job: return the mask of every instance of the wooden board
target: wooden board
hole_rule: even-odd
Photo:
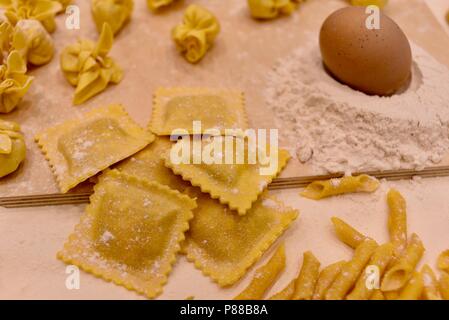
[[[110,87],[104,92],[81,106],[74,107],[71,102],[74,90],[65,80],[59,68],[59,54],[62,48],[81,37],[96,39],[98,36],[90,14],[89,1],[77,0],[76,4],[81,8],[81,30],[66,30],[64,14],[58,17],[58,29],[53,35],[57,49],[56,56],[50,64],[32,71],[35,80],[30,91],[18,110],[1,118],[20,122],[26,136],[28,151],[27,159],[22,168],[7,178],[0,181],[0,196],[58,192],[55,181],[47,163],[33,141],[34,135],[46,128],[67,119],[77,116],[95,107],[116,103],[123,103],[133,118],[143,126],[147,125],[151,112],[152,94],[158,86],[203,86],[239,88],[245,91],[250,122],[253,128],[274,128],[273,116],[264,104],[263,89],[266,76],[276,61],[303,44],[306,39],[317,35],[323,20],[334,10],[347,4],[341,0],[310,0],[291,16],[261,23],[250,18],[245,0],[210,1],[194,1],[212,10],[221,22],[222,30],[214,47],[198,65],[190,65],[177,53],[170,37],[170,30],[181,20],[184,8],[192,1],[183,1],[168,10],[156,15],[148,11],[144,1],[137,1],[132,21],[117,37],[111,54],[125,70],[124,80],[119,85]],[[395,0],[387,7],[387,13],[397,21],[411,39],[434,55],[437,59],[449,66],[449,39],[428,8],[422,0]],[[282,177],[303,176],[315,173],[308,167],[293,159],[283,173]]]

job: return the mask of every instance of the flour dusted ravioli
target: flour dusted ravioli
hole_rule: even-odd
[[[240,215],[244,215],[251,207],[253,203],[263,191],[266,187],[279,173],[286,165],[290,157],[289,153],[285,150],[280,149],[270,150],[273,154],[273,162],[267,168],[259,160],[262,158],[258,156],[258,160],[252,163],[248,159],[248,144],[246,138],[244,141],[244,160],[240,164],[236,161],[237,157],[237,150],[243,150],[237,146],[240,137],[226,137],[233,139],[234,156],[234,160],[232,164],[227,164],[225,150],[220,150],[221,163],[207,164],[203,162],[199,164],[194,163],[193,156],[188,162],[175,162],[171,157],[167,157],[165,164],[172,169],[175,174],[181,175],[184,180],[190,181],[193,186],[199,186],[203,192],[210,194],[213,199],[218,199],[223,204],[227,204],[232,210],[236,210]],[[173,148],[181,150],[184,148],[183,144],[187,145],[191,144],[189,139],[180,139]],[[210,145],[215,143],[205,139],[201,142],[204,150]],[[264,168],[269,170],[263,172]],[[216,140],[221,137],[215,137]]]
[[[154,135],[142,129],[130,118],[122,106],[118,105],[111,106],[94,110],[84,115],[81,119],[71,120],[51,128],[36,136],[36,140],[49,162],[56,176],[60,189],[64,193],[92,176],[139,151],[154,140]]]
[[[166,185],[171,188],[181,192],[191,185],[180,177],[176,175],[168,168],[164,165],[164,155],[168,153],[173,144],[169,138],[159,137],[144,149],[131,157],[118,164],[115,168],[121,172],[148,180],[157,182],[163,185]]]
[[[188,221],[193,217],[192,211],[196,206],[195,200],[165,186],[111,170],[103,174],[95,187],[91,202],[80,222],[75,228],[75,232],[70,236],[63,249],[58,254],[58,258],[69,264],[77,265],[86,271],[152,298],[160,294],[180,248],[180,242],[185,239],[184,233],[189,227]]]
[[[187,234],[183,249],[189,261],[194,262],[195,266],[221,286],[228,286],[233,284],[245,274],[248,268],[256,262],[270,246],[282,233],[298,215],[298,211],[284,206],[281,202],[265,194],[257,201],[245,216],[240,216],[227,207],[212,199],[206,194],[202,193],[196,188],[191,188],[186,191],[189,196],[197,198],[198,207],[194,211],[194,218],[190,223],[190,228]]]
[[[208,129],[214,128],[220,130],[223,134],[225,129],[247,129],[247,118],[245,110],[243,93],[235,90],[199,88],[160,88],[155,93],[152,119],[150,125],[152,131],[159,135],[171,135],[175,129],[182,129],[186,130],[191,134],[193,133],[192,126],[194,121],[201,121],[201,133]]]

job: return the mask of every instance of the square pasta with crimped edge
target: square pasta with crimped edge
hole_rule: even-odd
[[[243,92],[237,90],[225,89],[199,88],[159,88],[155,93],[154,98],[152,116],[150,123],[150,130],[158,135],[171,135],[175,130],[180,129],[187,131],[189,134],[193,134],[193,122],[198,120],[201,124],[201,132],[195,132],[195,134],[205,133],[207,129],[218,129],[223,135],[226,129],[246,129],[248,125],[247,115],[245,109],[245,102]]]
[[[35,139],[48,161],[55,175],[61,192],[65,193],[80,183],[86,180],[112,165],[130,156],[144,148],[156,138],[153,134],[143,129],[134,122],[121,105],[112,105],[92,110],[80,118],[67,121],[59,125],[52,127],[37,135]]]
[[[165,158],[164,155],[168,153],[174,143],[167,137],[156,137],[156,139],[149,145],[134,155],[117,164],[114,168],[126,174],[133,175],[150,181],[154,181],[171,188],[183,192],[188,187],[190,187],[190,183],[186,182],[179,176],[174,174],[170,169],[165,166],[164,162]]]
[[[193,217],[192,211],[196,206],[196,202],[187,196],[158,183],[140,179],[121,173],[116,170],[109,170],[100,176],[99,182],[94,188],[94,193],[91,197],[91,201],[75,230],[69,237],[62,250],[56,256],[66,263],[75,265],[92,274],[152,298],[160,294],[175,261],[180,248],[180,244],[185,238],[185,233],[189,227],[189,222]]]
[[[196,198],[198,206],[194,211],[194,218],[190,222],[190,228],[186,235],[186,240],[183,244],[182,252],[186,255],[188,260],[194,263],[195,267],[211,278],[222,287],[231,286],[244,276],[248,269],[259,260],[266,250],[274,243],[296,218],[300,214],[297,210],[287,207],[282,203],[265,192],[253,206],[245,216],[240,216],[205,193],[201,193],[199,189],[193,187],[186,190],[186,194]]]
[[[228,205],[230,209],[235,210],[238,214],[243,215],[249,210],[258,197],[282,170],[290,158],[288,151],[276,148],[271,148],[268,144],[266,150],[270,150],[269,155],[261,156],[259,152],[259,147],[253,148],[247,137],[237,136],[212,136],[201,139],[201,152],[195,151],[194,141],[190,142],[190,138],[185,136],[172,147],[171,152],[166,155],[165,165],[173,170],[175,174],[179,175],[194,186],[200,187],[203,192],[210,194],[213,199],[217,199],[223,204]],[[227,146],[227,141],[232,141],[232,153]],[[201,154],[201,162],[195,160],[197,154]],[[214,146],[222,144],[220,148],[216,151]],[[214,143],[220,139],[225,142]],[[274,161],[265,163],[269,159]],[[187,156],[187,150],[191,150]]]

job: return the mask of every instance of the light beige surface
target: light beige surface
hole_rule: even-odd
[[[305,25],[319,26],[324,16],[323,9],[330,11],[342,3],[337,0],[309,0],[307,6],[289,18],[283,18],[276,21],[261,23],[249,19],[244,0],[210,1],[198,1],[215,10],[224,28],[215,46],[199,66],[190,66],[176,53],[168,36],[170,28],[179,20],[188,1],[161,15],[152,15],[142,4],[138,4],[133,16],[134,20],[118,37],[112,55],[118,58],[126,72],[124,80],[119,86],[113,87],[84,106],[77,108],[70,105],[73,90],[61,76],[57,58],[49,65],[35,71],[36,81],[30,94],[21,109],[7,118],[22,121],[29,138],[43,128],[96,106],[118,102],[124,102],[132,115],[144,126],[150,117],[151,93],[158,85],[212,85],[240,87],[247,91],[247,99],[253,124],[261,127],[270,126],[269,117],[261,111],[263,99],[258,85],[273,61],[287,54],[289,50],[301,45],[301,39],[307,36]],[[85,206],[62,207],[14,210],[0,209],[0,298],[54,298],[59,299],[76,298],[136,299],[141,296],[81,272],[81,290],[67,290],[65,286],[65,266],[54,257],[83,212]],[[349,257],[350,251],[337,241],[331,230],[330,216],[336,215],[353,224],[363,232],[383,241],[387,239],[386,228],[387,211],[385,197],[390,183],[383,183],[381,189],[373,195],[356,195],[324,200],[319,202],[298,198],[298,190],[288,190],[275,193],[286,203],[299,209],[302,214],[282,239],[286,239],[287,269],[271,292],[284,287],[296,273],[303,251],[311,249],[324,265]],[[408,199],[410,231],[419,233],[428,249],[424,259],[433,267],[438,253],[449,246],[447,231],[449,227],[449,204],[444,191],[449,189],[449,178],[393,183]],[[192,295],[198,298],[219,299],[232,297],[246,286],[254,269],[236,286],[227,290],[220,289],[181,257],[177,263],[161,298],[182,299]],[[30,156],[24,168],[7,182],[0,182],[0,195],[56,191],[51,173],[42,157],[29,139]],[[428,20],[429,9],[413,8],[398,8],[405,30],[409,26],[423,29],[413,38],[420,46],[431,45],[438,51],[437,58],[449,64],[449,45],[436,20]],[[81,31],[64,31],[62,17],[58,18],[59,29],[54,36],[59,48],[73,41],[78,35],[92,36],[96,34],[85,0],[77,0],[83,7]],[[404,0],[391,0],[391,10],[398,5],[416,1]],[[419,24],[423,12],[427,18]],[[238,20],[242,24],[236,31],[235,27]],[[267,254],[258,266],[267,260]],[[251,40],[252,46],[246,45]]]

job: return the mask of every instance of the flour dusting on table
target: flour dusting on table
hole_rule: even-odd
[[[279,62],[268,77],[266,92],[267,103],[274,112],[277,126],[281,134],[294,147],[297,157],[301,162],[309,164],[319,173],[340,171],[349,172],[383,169],[421,168],[437,165],[447,153],[449,149],[449,70],[418,46],[412,44],[414,61],[413,66],[413,79],[408,89],[401,93],[390,97],[369,96],[341,84],[328,75],[322,66],[321,56],[317,45],[309,45],[300,48]]]

